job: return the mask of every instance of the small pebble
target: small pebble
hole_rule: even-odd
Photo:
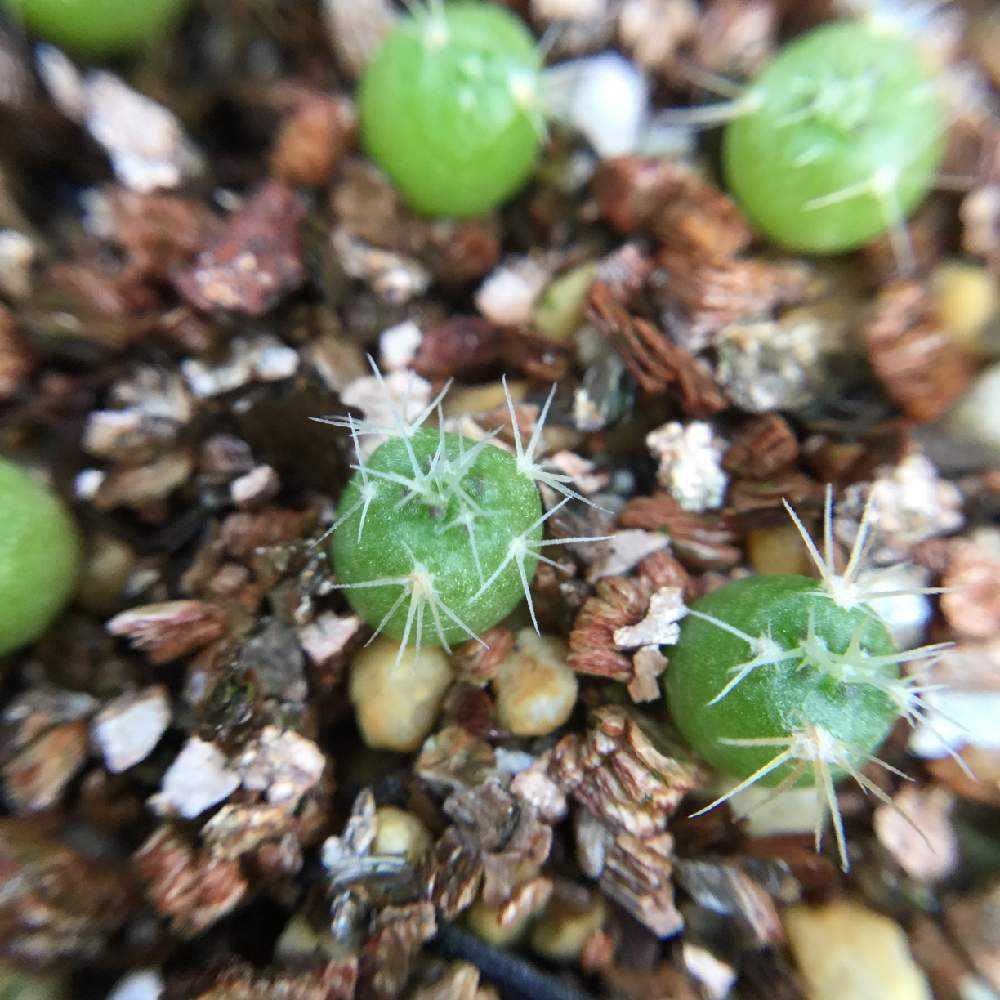
[[[576,703],[578,688],[576,675],[566,663],[568,648],[563,641],[548,637],[538,637],[532,630],[524,629],[518,634],[516,647],[501,664],[493,683],[499,721],[514,734],[520,736],[541,736],[552,732],[567,721]]]
[[[491,945],[502,948],[517,942],[525,932],[531,915],[530,911],[519,914],[517,918],[505,924],[501,923],[502,906],[493,906],[486,904],[479,896],[466,913],[466,918],[469,928],[481,939]]]
[[[925,789],[905,785],[893,798],[892,805],[882,803],[874,813],[873,824],[879,840],[911,878],[928,882],[940,881],[953,873],[959,862],[959,843],[951,818],[954,801],[950,791],[936,785]]]
[[[386,854],[406,856],[411,862],[416,862],[427,853],[432,845],[432,838],[426,827],[417,816],[406,810],[391,806],[380,806],[376,812],[376,832],[372,847],[372,853],[378,855]]]
[[[121,607],[124,591],[138,559],[134,550],[125,542],[111,534],[99,533],[89,539],[81,570],[76,603],[85,610],[102,617],[110,616]]]
[[[532,317],[535,330],[549,341],[560,344],[568,344],[584,321],[588,295],[596,274],[596,264],[588,263],[576,268],[561,276],[550,284],[535,303]]]
[[[784,924],[792,951],[806,984],[806,995],[813,1000],[932,1000],[932,994],[922,972],[912,959],[904,930],[892,920],[848,899],[817,907],[795,906],[784,912]]]
[[[389,639],[381,639],[359,652],[351,662],[350,695],[364,742],[371,748],[409,752],[417,749],[431,730],[440,708],[445,693],[453,678],[451,668],[444,653],[436,647],[424,647],[418,652],[408,647],[396,663],[399,644]]]
[[[810,575],[815,571],[808,553],[796,528],[791,524],[781,524],[772,526],[752,529],[747,534],[747,547],[750,564],[754,571],[760,574],[795,574]]]
[[[1000,422],[995,418],[1000,409],[1000,363],[995,363],[980,373],[966,393],[944,419],[945,430],[960,444],[966,445],[981,453],[988,462],[1000,462]]]
[[[945,330],[958,345],[973,355],[981,354],[985,346],[982,342],[982,335],[990,323],[996,318],[1000,299],[996,277],[981,265],[952,260],[940,263],[930,275],[929,284],[935,313]]]
[[[570,963],[578,959],[588,938],[603,925],[607,913],[605,903],[599,895],[593,894],[580,899],[554,898],[532,928],[530,943],[536,953],[552,961]]]

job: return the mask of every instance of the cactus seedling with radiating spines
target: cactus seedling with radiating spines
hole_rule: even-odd
[[[754,222],[775,240],[794,249],[818,253],[844,250],[859,246],[885,231],[898,233],[906,216],[931,188],[942,153],[946,118],[938,85],[922,62],[917,47],[900,33],[861,20],[841,22],[819,28],[788,45],[752,84],[746,96],[748,110],[728,125],[723,143],[726,180]]]
[[[555,390],[550,393],[527,443],[522,439],[509,391],[507,399],[515,448],[514,455],[494,444],[499,428],[477,441],[445,430],[439,404],[448,387],[413,419],[406,421],[373,363],[391,418],[388,426],[347,417],[322,420],[350,430],[356,453],[355,472],[344,491],[330,532],[336,587],[343,589],[350,604],[376,631],[399,640],[401,649],[429,642],[449,650],[453,644],[474,638],[503,619],[525,598],[536,631],[538,627],[530,587],[538,561],[559,565],[543,553],[549,546],[599,540],[590,538],[544,539],[544,524],[570,499],[586,500],[566,485],[569,478],[545,468],[538,459],[543,427]],[[546,512],[537,486],[541,483],[563,494],[563,499]],[[386,439],[365,459],[361,438],[373,434]],[[437,429],[425,425],[434,411],[440,420]]]
[[[739,779],[735,787],[700,812],[714,808],[742,790],[758,783],[775,788],[775,794],[798,784],[815,786],[821,814],[816,833],[818,847],[826,814],[832,815],[842,867],[848,867],[847,849],[833,784],[846,774],[879,800],[892,802],[861,770],[869,762],[900,773],[874,754],[898,719],[921,717],[920,695],[925,691],[916,676],[901,676],[903,665],[935,657],[947,643],[898,652],[887,626],[868,602],[900,592],[878,589],[877,574],[861,576],[870,539],[871,507],[866,508],[845,570],[838,573],[834,562],[832,491],[828,491],[824,522],[824,551],[822,555],[795,513],[789,510],[818,569],[819,580],[797,575],[762,575],[731,582],[694,603],[684,620],[665,680],[665,693],[673,719],[695,750],[720,771]],[[934,593],[940,588],[922,588],[905,593]]]
[[[901,268],[909,269],[912,257],[903,222],[932,187],[943,150],[947,117],[938,82],[923,62],[917,45],[896,27],[861,18],[821,26],[788,43],[747,87],[729,102],[674,113],[675,119],[707,124],[727,123],[723,141],[723,165],[727,183],[757,229],[782,246],[809,253],[839,252],[855,248],[888,231]]]
[[[369,154],[391,177],[411,207],[429,215],[468,216],[487,212],[516,192],[534,168],[545,129],[539,94],[540,53],[529,31],[514,14],[495,4],[468,0],[446,4],[435,0],[426,5],[411,3],[411,13],[396,26],[365,71],[358,94],[361,137]]]

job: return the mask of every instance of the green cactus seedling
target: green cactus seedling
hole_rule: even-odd
[[[569,477],[546,468],[538,459],[542,432],[555,392],[554,385],[527,442],[522,438],[509,391],[507,397],[514,443],[513,455],[495,444],[500,428],[477,441],[445,430],[439,406],[448,386],[412,420],[405,420],[373,362],[371,363],[393,418],[389,427],[348,418],[320,418],[350,431],[358,458],[331,527],[331,556],[338,584],[357,613],[376,629],[373,637],[383,633],[400,641],[400,650],[427,641],[449,649],[455,643],[475,638],[507,616],[524,598],[537,631],[531,584],[538,561],[558,566],[544,551],[553,545],[600,540],[596,538],[544,539],[544,524],[572,499],[590,503],[568,485]],[[562,500],[545,512],[539,490],[540,483],[562,495]],[[386,439],[367,458],[363,458],[362,437],[373,434]],[[440,421],[437,429],[425,425],[436,410]]]
[[[822,816],[816,830],[818,850],[825,815],[832,815],[839,852],[845,871],[848,865],[846,842],[833,786],[839,777],[849,776],[876,799],[893,803],[861,770],[870,761],[900,776],[904,775],[874,754],[899,718],[922,719],[920,674],[901,675],[903,665],[936,657],[948,644],[934,644],[907,651],[897,651],[888,627],[869,603],[901,592],[880,590],[862,570],[870,536],[871,506],[865,510],[846,569],[838,574],[834,562],[832,491],[828,491],[822,555],[791,507],[787,508],[817,567],[819,580],[797,575],[760,575],[731,582],[694,603],[683,622],[665,677],[665,696],[675,723],[696,751],[722,772],[739,779],[737,786],[699,812],[706,812],[757,782],[780,791],[799,785],[815,786]],[[903,593],[939,593],[941,588],[923,588]]]
[[[13,463],[0,458],[0,656],[38,639],[72,595],[79,563],[80,549],[77,531],[66,509],[55,495]]]

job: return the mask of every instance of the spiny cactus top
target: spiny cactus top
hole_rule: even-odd
[[[793,510],[788,509],[819,571],[820,581],[797,575],[756,576],[729,583],[693,604],[684,621],[665,676],[665,696],[675,723],[693,747],[715,767],[742,780],[703,813],[756,782],[777,787],[775,793],[798,784],[815,785],[820,804],[817,847],[824,816],[831,813],[843,867],[848,868],[847,849],[834,790],[836,779],[848,774],[866,791],[891,804],[885,794],[860,771],[870,761],[899,774],[874,753],[901,716],[913,722],[922,716],[920,681],[915,675],[901,677],[901,665],[934,657],[948,645],[942,643],[899,653],[888,628],[868,602],[902,592],[879,590],[877,575],[861,574],[869,537],[871,507],[866,509],[845,571],[838,574],[834,561],[832,491],[828,490],[822,556]],[[902,593],[938,593],[941,588],[923,588]]]
[[[425,7],[414,3],[412,15],[402,20],[382,46],[363,76],[358,97],[361,134],[368,153],[389,174],[413,209],[432,215],[467,216],[486,212],[513,194],[526,180],[534,166],[545,129],[538,90],[541,58],[530,32],[510,11],[491,3],[468,0],[447,4],[433,0]]]
[[[75,527],[65,508],[54,494],[11,462],[0,459],[0,656],[38,638],[64,606],[73,591],[79,560],[79,541]]]
[[[544,523],[570,499],[584,499],[567,485],[569,477],[547,470],[537,459],[543,426],[556,390],[553,386],[527,443],[522,439],[511,399],[507,394],[515,450],[513,455],[494,444],[499,428],[478,441],[424,425],[439,405],[448,387],[412,420],[405,420],[373,364],[393,417],[390,427],[359,421],[351,417],[323,420],[348,429],[354,439],[357,458],[355,472],[343,494],[331,531],[331,551],[338,587],[343,588],[351,605],[376,631],[399,639],[402,648],[427,642],[445,647],[470,639],[499,622],[525,598],[537,631],[530,587],[538,561],[555,564],[542,550],[554,545],[599,540],[590,538],[543,540]],[[544,483],[564,498],[545,513],[537,484]],[[371,434],[387,437],[366,460],[362,456],[361,437]]]

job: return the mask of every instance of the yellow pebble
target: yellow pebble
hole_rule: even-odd
[[[576,675],[567,665],[568,648],[563,641],[549,637],[539,637],[531,629],[523,629],[518,633],[516,646],[501,664],[493,683],[499,722],[512,733],[521,736],[537,736],[549,734],[567,721],[576,703],[578,688]]]
[[[396,663],[400,645],[391,639],[382,639],[357,653],[351,665],[350,694],[363,739],[369,747],[407,752],[417,749],[431,730],[453,675],[447,658],[439,648],[426,646],[418,652],[410,648],[405,650]]]
[[[813,567],[807,551],[796,528],[791,523],[754,529],[749,532],[747,538],[747,549],[750,563],[755,572],[762,574],[793,574],[810,575]]]
[[[402,855],[412,862],[416,862],[430,849],[432,842],[431,835],[419,818],[409,811],[392,806],[382,806],[376,810],[376,833],[371,852],[377,854]]]
[[[573,962],[577,960],[588,938],[603,925],[606,915],[606,908],[600,896],[595,894],[581,900],[571,900],[557,897],[550,904],[532,928],[530,943],[533,950],[542,956],[556,962]]]
[[[930,1000],[932,995],[924,976],[912,958],[904,931],[893,921],[853,901],[840,901],[817,907],[795,906],[785,912],[784,924],[792,951],[805,980],[807,996],[812,1000]]]
[[[931,274],[929,283],[936,315],[944,328],[956,343],[971,354],[978,355],[984,350],[981,335],[997,314],[999,296],[996,278],[984,266],[958,261],[949,261],[939,265]]]

